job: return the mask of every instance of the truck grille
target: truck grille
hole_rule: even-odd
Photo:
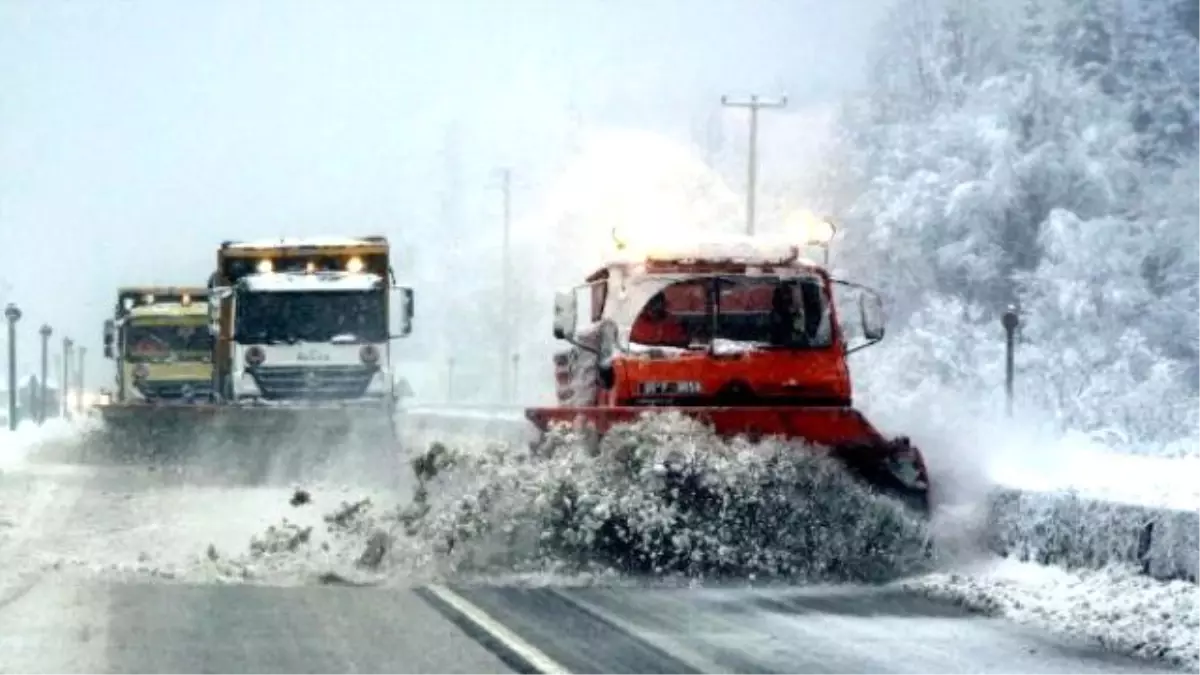
[[[176,380],[154,381],[140,381],[135,384],[136,388],[147,400],[158,401],[180,401],[185,400],[185,394],[189,393],[192,401],[205,401],[209,399],[212,391],[211,380]]]
[[[264,366],[248,370],[254,379],[264,398],[270,400],[334,400],[358,398],[363,396],[377,368],[373,366],[354,365],[350,366],[325,366],[315,367],[293,366]]]

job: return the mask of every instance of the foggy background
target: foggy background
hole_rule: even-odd
[[[0,11],[0,299],[22,306],[20,372],[36,372],[38,326],[53,325],[53,354],[66,334],[87,348],[87,381],[90,387],[109,385],[114,369],[101,355],[101,328],[121,284],[204,284],[221,240],[283,236],[384,234],[393,241],[396,273],[418,293],[414,336],[395,343],[420,400],[446,398],[446,358],[457,358],[455,388],[482,400],[498,396],[496,338],[502,205],[497,168],[513,168],[514,266],[528,304],[513,319],[522,329],[521,355],[538,369],[521,368],[517,399],[535,398],[534,386],[548,391],[550,285],[581,282],[589,255],[561,220],[562,208],[595,209],[580,192],[554,187],[582,154],[605,152],[607,129],[637,130],[588,181],[614,181],[661,153],[676,154],[702,175],[710,162],[728,186],[699,188],[720,194],[732,228],[742,227],[746,130],[744,113],[720,107],[721,94],[789,94],[790,109],[762,113],[760,183],[763,193],[801,183],[812,167],[830,104],[861,84],[866,48],[886,2],[794,0],[632,0],[393,2],[57,2],[5,0]],[[588,221],[606,238],[603,216]]]

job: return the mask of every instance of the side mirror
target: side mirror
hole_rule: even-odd
[[[860,316],[864,337],[872,342],[880,340],[885,336],[885,319],[882,301],[879,295],[865,290],[859,297],[859,304]]]
[[[565,292],[559,292],[555,293],[554,306],[553,332],[555,339],[566,340],[574,337],[577,322],[577,299],[573,290]]]
[[[111,359],[114,358],[113,349],[115,330],[115,324],[112,318],[104,321],[104,332],[103,336],[104,354],[105,358]]]
[[[415,307],[414,302],[414,293],[412,289],[408,287],[394,286],[393,290],[397,291],[400,295],[400,304],[399,308],[400,320],[399,333],[392,337],[405,337],[411,334]]]

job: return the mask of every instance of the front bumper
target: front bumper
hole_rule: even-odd
[[[212,392],[212,384],[211,379],[163,380],[135,379],[132,383],[132,388],[135,400],[150,403],[181,403],[185,404],[207,402],[211,400]]]

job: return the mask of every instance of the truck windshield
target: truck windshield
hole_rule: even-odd
[[[682,280],[669,284],[651,298],[633,323],[629,340],[638,345],[689,348],[703,348],[715,342],[737,343],[750,348],[824,348],[832,345],[828,303],[820,281],[815,278],[790,278],[722,276]]]
[[[236,298],[236,341],[243,344],[265,344],[307,342],[385,342],[389,337],[386,316],[386,294],[378,291],[262,292],[242,291]]]
[[[211,360],[212,337],[206,325],[164,325],[160,324],[144,325],[134,323],[124,326],[125,357],[128,361],[133,362],[207,361]]]

